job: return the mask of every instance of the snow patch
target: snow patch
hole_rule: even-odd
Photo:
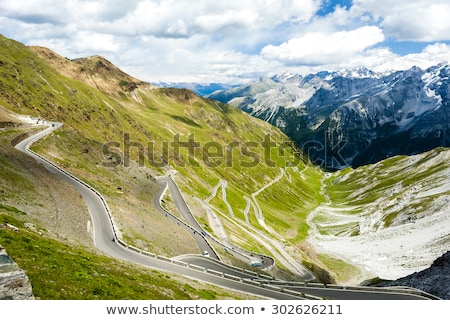
[[[383,279],[394,280],[422,270],[428,268],[434,260],[447,251],[450,240],[450,208],[434,215],[428,216],[411,223],[385,229],[355,237],[344,237],[316,235],[309,237],[308,241],[320,251],[331,255],[340,257],[355,265],[360,266],[366,271],[368,277],[375,275]]]
[[[307,222],[311,226],[308,241],[316,250],[349,262],[364,271],[366,278],[377,277],[389,280],[394,280],[428,268],[436,258],[447,252],[450,245],[450,169],[447,164],[450,158],[450,151],[430,152],[401,159],[392,166],[387,166],[382,162],[372,166],[369,170],[350,171],[336,179],[334,183],[345,184],[356,183],[357,188],[339,205],[330,201],[321,205],[309,214]],[[371,192],[376,192],[379,196],[377,200],[357,206],[351,204],[353,200],[357,202]],[[383,184],[383,177],[398,178],[398,182],[391,185]],[[416,175],[422,178],[405,184],[402,180],[408,177],[412,177]],[[327,191],[323,190],[325,196]]]

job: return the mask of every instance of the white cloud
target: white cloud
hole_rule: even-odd
[[[146,45],[140,45],[120,56],[119,63],[125,71],[139,78],[154,81],[174,81],[181,82],[185,81],[208,82],[230,82],[239,83],[247,79],[257,77],[281,65],[276,62],[269,63],[257,55],[251,55],[232,50],[228,50],[213,43],[205,43],[207,36],[195,36],[188,39],[169,39],[149,37],[145,37],[141,40]],[[201,47],[201,50],[195,49]]]
[[[68,23],[75,22],[81,26],[100,32],[107,32],[129,36],[134,35],[152,35],[156,37],[187,37],[197,34],[216,34],[233,28],[237,36],[240,30],[272,28],[277,25],[288,22],[305,22],[310,20],[319,6],[320,0],[305,0],[300,2],[293,0],[276,1],[272,0],[248,0],[244,1],[236,0],[218,2],[210,0],[135,0],[128,6],[128,2],[115,0],[111,3],[105,0],[93,1],[69,0],[67,4],[63,2],[56,6],[60,13],[65,13],[63,18]],[[26,15],[22,14],[19,18],[18,11],[28,12],[23,0],[20,7],[14,3],[18,1],[6,0],[6,4],[0,4],[0,9],[4,9],[9,16],[27,20]],[[25,2],[32,2],[34,7],[40,7],[39,3],[45,4],[46,0],[25,0]]]
[[[414,66],[424,69],[442,63],[450,63],[450,45],[442,43],[435,43],[424,48],[421,52],[404,55],[400,55],[396,54],[386,47],[380,48],[368,49],[361,53],[355,55],[350,59],[338,63],[324,64],[308,67],[302,66],[294,67],[290,70],[295,70],[303,74],[313,73],[325,70],[332,71],[336,71],[342,69],[351,69],[360,66],[364,66],[372,70],[380,72],[387,72],[397,70],[407,70]]]
[[[337,64],[347,60],[351,60],[352,56],[380,42],[384,41],[384,36],[380,28],[373,26],[368,26],[349,31],[341,31],[328,34],[317,32],[309,33],[297,38],[292,39],[278,46],[269,45],[263,48],[261,52],[262,56],[269,60],[277,60],[289,64],[319,65],[324,64]]]
[[[431,1],[427,0],[398,0],[394,1],[388,0],[354,0],[354,6],[351,10],[361,16],[364,12],[371,14],[375,21],[379,19],[387,37],[392,37],[401,41],[423,41],[428,42],[450,40],[450,4],[448,0],[435,0]]]
[[[238,81],[247,77],[255,77],[279,71],[307,72],[363,65],[378,69],[403,66],[424,65],[428,62],[444,61],[449,49],[443,41],[450,40],[450,3],[446,0],[427,1],[423,0],[354,0],[350,8],[336,7],[335,11],[324,17],[315,14],[325,0],[234,0],[218,2],[214,0],[76,0],[57,1],[49,0],[1,0],[0,5],[0,32],[6,36],[31,45],[44,45],[70,58],[100,54],[135,76],[148,81],[164,80],[169,81]],[[393,41],[398,40],[431,41],[430,45],[423,52],[401,56],[394,53],[385,40]]]
[[[146,80],[186,78],[212,80],[216,77],[234,79],[265,71],[272,66],[257,55],[245,52],[267,43],[269,37],[281,39],[286,35],[274,33],[274,29],[283,24],[301,24],[310,21],[319,7],[321,0],[306,0],[301,2],[293,0],[235,0],[218,2],[211,0],[133,0],[129,1],[111,0],[71,0],[63,1],[41,0],[2,0],[0,4],[0,30],[10,37],[30,45],[40,45],[47,46],[65,56],[72,58],[97,54],[104,55],[113,62]],[[130,57],[131,61],[127,61],[124,57]]]
[[[228,27],[235,28],[251,28],[255,24],[256,24],[259,17],[256,13],[249,9],[245,9],[238,12],[231,11],[227,11],[223,13],[212,14],[204,15],[199,16],[195,18],[195,25],[199,26],[201,30],[207,33],[211,33],[216,32]]]
[[[406,13],[400,13],[397,15],[390,15],[384,18],[382,25],[386,30],[396,38],[400,40],[417,41],[425,41],[450,40],[450,4],[430,4],[426,7],[422,8],[413,8],[416,9]]]
[[[83,31],[77,33],[73,39],[74,42],[73,45],[74,50],[78,52],[88,51],[95,52],[116,52],[120,49],[120,44],[114,36],[109,34],[93,33]]]
[[[377,69],[381,71],[388,70],[403,70],[411,68],[413,66],[417,66],[423,69],[425,69],[431,66],[436,65],[440,63],[450,63],[450,45],[442,43],[436,43],[426,47],[422,52],[410,54],[402,56],[396,55],[386,56],[385,62],[381,61],[379,65],[375,65],[373,69]]]

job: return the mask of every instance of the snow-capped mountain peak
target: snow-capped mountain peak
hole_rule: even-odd
[[[303,80],[303,76],[301,75],[288,72],[282,72],[284,73],[274,75],[274,76],[270,78],[276,82],[283,83],[292,83],[294,82],[299,83]]]
[[[337,72],[336,71],[336,75],[341,76],[347,78],[380,78],[384,75],[381,73],[379,73],[371,70],[363,66],[359,66],[359,67],[352,69],[343,69]]]
[[[405,71],[398,71],[387,74],[378,73],[363,67],[335,72],[321,72],[304,76],[285,73],[267,78],[263,85],[258,81],[246,85],[245,90],[237,88],[213,94],[210,98],[233,104],[245,111],[277,126],[303,147],[312,143],[317,146],[307,152],[314,160],[328,168],[341,168],[347,166],[357,166],[377,161],[396,154],[413,154],[429,150],[438,146],[450,146],[450,66],[441,64],[424,70],[414,67]]]

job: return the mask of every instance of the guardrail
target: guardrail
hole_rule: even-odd
[[[197,230],[183,221],[166,210],[161,206],[160,206],[164,211],[167,215],[168,214],[175,219],[193,231],[200,232],[200,235],[206,240],[204,241],[210,240],[216,244],[232,252],[237,255],[241,256],[243,258],[248,259],[249,257],[233,248],[223,244],[209,233],[205,230],[201,229],[201,230]],[[180,195],[190,215],[196,220],[183,195],[179,189]],[[161,193],[159,201],[161,202],[162,196],[168,187],[167,182],[165,182],[166,184],[165,190]],[[215,253],[218,258],[219,256],[214,248],[210,246],[211,250]],[[166,177],[171,180],[174,185],[178,188],[172,178]],[[265,257],[273,260],[271,257],[263,256]],[[197,221],[200,228],[200,226]]]
[[[322,288],[342,290],[362,291],[383,292],[392,292],[409,294],[422,296],[428,298],[432,300],[440,300],[440,298],[428,293],[418,289],[409,287],[381,287],[359,286],[343,286],[332,284],[328,284],[308,282],[298,282],[278,280],[263,280],[257,279],[257,281],[263,284],[267,284],[287,287],[292,286],[308,288]]]
[[[179,224],[181,224],[195,234],[197,232],[208,244],[210,248],[216,255],[219,259],[220,261],[220,257],[214,249],[208,242],[205,236],[202,232],[202,230],[198,230],[194,228],[190,225],[186,223],[170,212],[165,209],[161,204],[161,200],[165,192],[167,192],[168,187],[168,183],[164,181],[165,185],[164,188],[160,193],[158,201],[159,202],[159,206],[166,216],[170,216],[173,219]],[[183,197],[181,193],[182,192],[180,192],[182,199],[186,205],[188,209],[190,214],[192,215],[192,214]],[[211,238],[214,240],[216,239]]]
[[[25,149],[55,169],[71,178],[90,190],[100,199],[106,211],[109,218],[116,243],[127,249],[152,258],[183,267],[221,277],[234,281],[243,282],[247,284],[266,288],[267,289],[286,293],[306,299],[319,300],[323,298],[289,289],[289,286],[301,286],[301,282],[294,282],[277,280],[273,277],[248,270],[227,265],[227,267],[256,277],[255,279],[251,279],[243,278],[195,265],[186,263],[151,253],[128,244],[119,238],[111,212],[106,201],[100,193],[94,188],[82,180],[30,149],[33,143],[39,140],[47,134],[41,132],[28,142]],[[386,288],[382,289],[377,287],[342,286],[303,282],[304,287],[314,287],[331,288],[343,290],[349,289],[354,290],[377,291],[394,291],[402,293],[418,294],[427,298],[440,300],[439,298],[417,289],[409,288]],[[160,206],[164,212],[170,215],[185,226],[193,231],[199,232],[193,228]],[[59,128],[64,124],[59,123],[55,130]],[[210,238],[220,244],[214,237],[210,236]],[[162,196],[165,191],[160,194],[160,202]],[[169,188],[166,182],[166,188]]]
[[[115,224],[110,210],[105,200],[101,194],[96,189],[92,187],[88,184],[57,165],[30,149],[31,146],[37,141],[44,137],[47,134],[40,133],[33,139],[29,141],[25,147],[27,151],[31,153],[49,165],[76,181],[96,194],[96,195],[101,201],[108,215],[108,217],[112,226],[112,230],[115,238],[119,243],[122,242],[124,246],[129,247],[128,245],[119,239]],[[58,123],[59,126],[55,128],[55,130],[63,126],[63,123]]]
[[[274,267],[275,261],[272,257],[240,248],[239,249],[246,252],[246,254],[239,251],[232,247],[225,245],[218,240],[208,232],[205,230],[201,230],[201,234],[204,239],[207,240],[207,238],[218,245],[224,248],[228,251],[232,253],[241,257],[241,258],[251,260],[252,255],[256,255],[268,260],[272,261],[271,265],[262,270],[269,270]],[[189,213],[197,223],[197,225],[201,228],[199,223],[196,220],[183,195],[176,184],[170,176],[165,178],[170,179],[177,189]],[[176,219],[179,220],[179,219],[168,212],[163,208],[163,210],[172,216]],[[211,249],[215,252],[216,256],[220,257],[219,256],[212,246]],[[161,201],[161,197],[165,191],[163,191],[160,196],[160,203]],[[191,229],[195,230],[195,229],[188,225]],[[166,183],[166,190],[168,187]]]
[[[226,278],[234,281],[241,282],[245,279],[242,278],[199,266],[178,261],[165,257],[151,253],[128,244],[122,240],[119,236],[110,210],[105,199],[103,197],[97,190],[85,182],[46,158],[30,149],[33,143],[34,143],[46,135],[46,134],[41,133],[27,143],[26,150],[34,155],[50,166],[79,183],[93,192],[101,201],[105,209],[111,224],[114,237],[116,243],[130,250],[149,257],[195,270]],[[198,232],[198,231],[166,210],[161,206],[162,210],[187,228],[193,231]],[[227,265],[227,266],[237,270],[243,272],[268,279],[272,279],[272,277],[257,273],[244,269],[235,268]],[[209,235],[210,238],[218,244],[223,245],[213,237]],[[299,295],[299,294],[293,291],[292,294]],[[61,123],[55,130],[61,127]],[[161,192],[160,200],[164,192]],[[200,233],[201,237],[205,237],[204,235]],[[165,188],[168,188],[167,182]],[[237,255],[241,253],[236,251]],[[277,287],[276,291],[280,291]],[[264,286],[261,283],[260,286]]]

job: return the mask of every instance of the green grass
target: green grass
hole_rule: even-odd
[[[293,143],[276,128],[243,112],[235,107],[199,97],[188,90],[172,89],[150,89],[143,86],[137,93],[142,103],[137,103],[129,92],[122,90],[115,97],[82,82],[62,76],[46,62],[19,43],[0,37],[0,59],[3,63],[0,70],[6,76],[0,77],[0,98],[8,109],[21,113],[63,122],[64,127],[33,146],[35,150],[91,185],[104,195],[109,203],[114,203],[116,208],[127,212],[127,219],[132,220],[136,215],[131,208],[136,208],[157,189],[155,182],[146,182],[148,186],[139,181],[129,180],[134,178],[125,167],[106,167],[101,164],[108,158],[103,149],[104,143],[113,143],[114,147],[107,150],[110,154],[115,151],[124,160],[126,133],[131,144],[129,151],[130,160],[140,163],[150,170],[153,176],[162,174],[170,167],[180,172],[176,180],[186,197],[190,195],[205,199],[220,179],[228,181],[227,200],[233,207],[239,223],[243,223],[244,197],[250,195],[278,176],[280,170],[295,161],[301,171],[305,165],[304,160],[289,146]],[[283,183],[277,183],[258,198],[268,224],[289,239],[304,240],[307,233],[305,218],[308,211],[317,205],[320,177],[319,170],[309,169],[309,182],[292,172],[293,178],[292,183],[283,177]],[[161,244],[145,241],[136,229],[131,231],[126,225],[122,225],[125,239],[137,238],[152,248]],[[214,146],[221,146],[220,165],[210,166],[206,161],[214,151]],[[148,160],[149,150],[153,146],[155,159],[162,159],[169,165],[165,168],[157,168]],[[255,242],[244,232],[234,232],[235,241],[246,244]],[[210,145],[211,149],[197,148],[192,155],[186,146],[194,143],[189,141],[192,136],[201,147]],[[219,196],[213,201],[225,215],[229,215],[227,208]],[[182,146],[178,155],[173,152],[174,140],[177,135]],[[274,146],[269,150],[265,149],[262,144],[266,139],[267,134]],[[114,92],[128,85],[122,78]],[[167,155],[162,152],[165,142],[172,147]],[[264,231],[251,214],[252,226]],[[247,165],[254,160],[260,161],[257,165]],[[122,194],[130,195],[125,201]],[[250,246],[260,249],[258,244]]]
[[[14,217],[10,214],[0,213],[0,223],[6,222],[11,223],[20,228],[19,233],[6,229],[0,229],[0,242],[17,264],[26,271],[32,285],[34,296],[47,300],[110,300],[120,300],[125,299],[140,300],[151,299],[156,300],[217,299],[228,298],[235,299],[239,297],[222,289],[217,289],[188,280],[183,281],[180,277],[158,271],[143,268],[123,262],[101,255],[95,254],[81,247],[73,247],[55,240],[37,234],[24,228],[21,220]]]
[[[357,268],[345,261],[324,254],[320,254],[319,257],[320,261],[325,265],[328,270],[332,270],[336,274],[335,279],[340,282],[345,282],[351,280],[356,274],[357,276],[359,272],[358,268]]]
[[[62,76],[47,63],[21,44],[0,36],[0,103],[9,109],[21,113],[63,122],[65,127],[36,144],[33,148],[96,188],[120,209],[127,210],[128,220],[138,217],[133,209],[140,207],[158,188],[154,181],[140,180],[124,166],[106,167],[102,164],[108,159],[103,144],[114,142],[115,147],[108,150],[109,154],[116,152],[124,163],[125,143],[124,138],[126,133],[132,145],[129,149],[130,161],[139,162],[155,176],[171,168],[179,172],[175,179],[185,196],[195,196],[206,200],[219,180],[227,180],[227,201],[232,205],[238,225],[244,225],[245,196],[249,197],[279,175],[281,168],[285,168],[291,179],[285,177],[259,194],[257,198],[267,224],[288,241],[297,244],[307,239],[309,230],[306,220],[309,213],[329,199],[331,208],[348,209],[345,213],[353,216],[371,214],[372,206],[378,199],[395,200],[404,197],[404,191],[389,193],[400,181],[403,188],[414,186],[420,181],[435,182],[442,178],[439,174],[448,164],[428,165],[443,149],[429,153],[412,166],[408,165],[409,158],[403,156],[387,159],[377,164],[335,172],[324,179],[324,172],[313,166],[307,167],[307,162],[280,130],[262,121],[253,118],[234,107],[199,97],[187,90],[173,89],[151,89],[144,87],[135,92],[143,103],[137,103],[126,89],[115,96],[109,95],[82,82]],[[229,213],[220,191],[210,203],[216,207],[232,240],[249,249],[270,254],[250,236],[228,221]],[[10,194],[19,188],[25,188],[28,196],[34,187],[7,161],[0,159],[1,180]],[[356,235],[358,227],[354,222],[347,225],[320,231],[326,234],[349,232]],[[223,149],[217,155],[219,165],[208,165],[205,159],[217,149],[194,148],[196,143],[201,146],[219,146]],[[419,204],[412,201],[406,208],[409,214],[414,215],[432,202],[431,198]],[[127,240],[139,239],[152,248],[161,244],[148,242],[135,230],[124,235]],[[385,227],[391,225],[399,215],[391,211],[384,218]],[[259,225],[252,210],[248,217],[252,226],[262,232],[267,232]],[[166,167],[155,167],[149,160],[148,154],[167,163]],[[268,150],[262,146],[268,134],[275,147]],[[175,136],[181,143],[179,155],[173,151]],[[341,268],[340,263],[326,263],[330,269]],[[162,152],[165,143],[172,147],[167,155]],[[118,86],[128,87],[129,82],[122,79]],[[257,159],[259,164],[252,166],[245,165]],[[209,231],[206,219],[200,221]],[[316,219],[328,219],[325,213]],[[288,168],[293,161],[296,168]],[[124,193],[131,196],[124,200]],[[2,135],[2,143],[8,140]],[[150,147],[154,147],[153,153],[149,152]],[[127,207],[120,207],[125,201]]]
[[[14,165],[0,158],[0,170],[1,174],[0,177],[0,181],[2,185],[5,190],[2,190],[2,192],[12,193],[20,190],[33,191],[35,186],[25,178],[24,178],[20,171],[15,168]],[[12,186],[6,183],[6,181],[14,181],[14,185]]]
[[[412,157],[400,156],[389,158],[378,163],[353,169],[349,168],[332,174],[325,181],[325,193],[330,198],[329,210],[338,210],[343,215],[352,216],[368,217],[375,213],[380,214],[380,220],[376,222],[377,227],[387,228],[395,224],[414,220],[416,216],[428,211],[435,205],[437,199],[449,193],[447,190],[425,196],[419,196],[423,191],[444,186],[447,180],[447,171],[449,167],[446,154],[448,150],[439,148],[432,151]],[[325,211],[314,218],[316,223],[327,222],[329,226],[319,229],[319,233],[338,235],[342,233],[359,235],[359,222],[350,222],[346,224],[336,221],[336,225],[330,225],[331,220]]]
[[[11,224],[17,227],[24,227],[24,222],[20,219],[13,216],[23,215],[27,215],[25,213],[17,209],[18,208],[2,205],[0,203],[0,225],[6,224]]]
[[[144,104],[139,104],[130,99],[125,102],[123,98],[109,96],[81,82],[63,77],[46,63],[20,44],[1,37],[2,47],[0,58],[3,62],[2,69],[7,76],[0,78],[1,85],[6,95],[0,94],[7,107],[18,112],[64,122],[64,128],[57,139],[43,140],[36,149],[43,152],[58,141],[62,144],[64,149],[59,150],[61,155],[59,160],[69,168],[81,172],[85,171],[87,176],[94,174],[103,175],[101,168],[88,163],[81,152],[86,147],[91,151],[99,149],[106,142],[115,141],[120,143],[119,149],[123,148],[123,134],[128,133],[132,141],[146,148],[149,142],[154,143],[157,151],[162,150],[162,142],[173,142],[174,134],[178,134],[182,142],[188,141],[189,136],[193,135],[198,143],[203,146],[209,143],[215,143],[223,147],[236,142],[239,147],[233,149],[231,162],[225,163],[217,167],[206,166],[203,154],[198,150],[192,164],[184,165],[170,153],[166,161],[185,176],[195,180],[195,185],[185,186],[196,195],[203,196],[217,179],[226,179],[232,185],[237,185],[243,194],[250,194],[263,185],[265,175],[273,179],[278,173],[280,167],[286,166],[287,159],[296,159],[291,149],[285,148],[286,155],[280,155],[277,148],[272,149],[270,155],[276,166],[272,167],[265,163],[247,168],[244,163],[251,161],[252,157],[245,156],[242,152],[246,143],[257,143],[259,147],[250,149],[260,160],[264,159],[264,151],[260,144],[264,139],[265,134],[270,134],[272,140],[279,145],[290,141],[279,130],[262,121],[256,120],[236,108],[210,100],[202,99],[187,90],[169,89],[141,90],[139,94]],[[136,161],[138,157],[138,148],[131,148],[131,159]],[[189,158],[187,149],[183,147],[179,154],[185,159]],[[75,137],[81,143],[72,143]],[[144,165],[151,167],[149,162],[145,160]],[[161,168],[153,170],[161,172]]]

